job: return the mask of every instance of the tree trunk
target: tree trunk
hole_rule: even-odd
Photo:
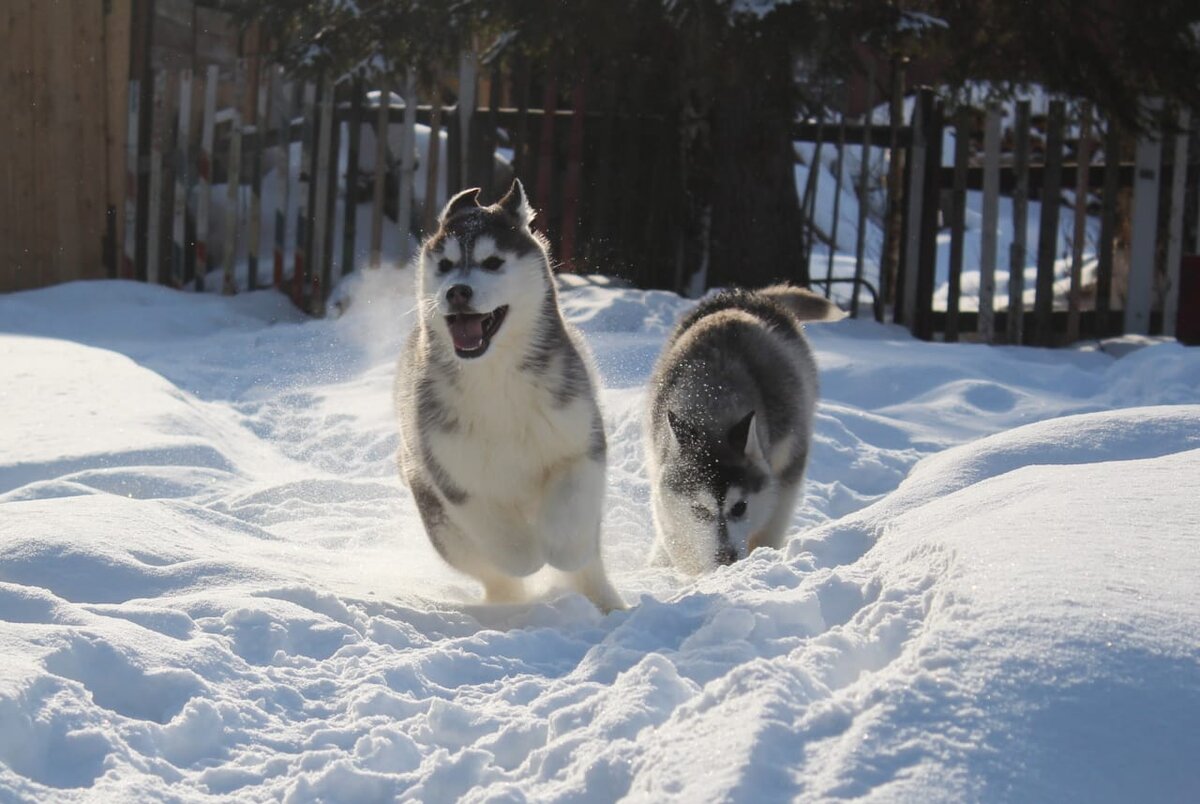
[[[802,223],[794,176],[794,152],[791,132],[795,106],[791,56],[783,37],[766,29],[751,30],[725,27],[720,48],[728,57],[710,61],[716,68],[713,78],[715,104],[711,118],[711,184],[706,206],[710,211],[707,286],[759,287],[781,279],[807,286],[808,266],[803,262]]]

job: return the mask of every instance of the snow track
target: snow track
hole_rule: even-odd
[[[1187,800],[1200,786],[1200,586],[1200,354],[1157,342],[1117,359],[1096,350],[1055,351],[918,344],[899,330],[857,321],[808,328],[822,368],[823,396],[806,492],[789,544],[694,581],[645,565],[652,530],[640,439],[644,381],[670,324],[688,303],[671,295],[581,284],[562,298],[597,350],[611,451],[604,554],[631,610],[602,616],[581,597],[555,592],[552,573],[538,579],[545,596],[528,606],[483,607],[476,585],[445,567],[427,544],[408,493],[396,480],[391,364],[409,325],[410,299],[391,272],[357,281],[345,317],[302,322],[271,292],[223,300],[126,283],[81,283],[0,298],[0,421],[0,800],[574,801],[649,800]]]

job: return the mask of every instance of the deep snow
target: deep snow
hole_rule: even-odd
[[[645,565],[652,534],[640,441],[643,386],[668,327],[689,302],[672,295],[573,281],[562,303],[597,352],[611,448],[604,545],[614,582],[633,608],[602,617],[581,597],[553,592],[529,606],[482,607],[477,587],[439,562],[395,473],[396,431],[390,408],[394,357],[412,319],[403,272],[388,270],[350,280],[347,313],[337,320],[305,321],[272,291],[221,299],[125,282],[78,283],[0,298],[0,722],[0,800],[616,800],[759,801],[788,799],[1186,801],[1200,784],[1200,352],[1157,340],[1110,355],[1094,346],[1059,351],[918,343],[897,328],[857,320],[809,327],[824,383],[806,494],[789,544],[694,581]]]

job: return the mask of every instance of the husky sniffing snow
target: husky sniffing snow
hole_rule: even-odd
[[[480,207],[476,188],[452,197],[441,214],[437,232],[425,242],[417,259],[418,326],[402,353],[397,380],[397,406],[402,438],[399,459],[402,476],[410,486],[431,543],[449,564],[483,582],[488,602],[517,601],[524,597],[523,579],[547,564],[567,573],[573,586],[604,611],[624,607],[603,569],[599,540],[605,485],[606,442],[591,357],[580,335],[562,319],[544,239],[529,230],[533,213],[517,180],[505,197],[494,206]]]
[[[741,559],[758,546],[780,546],[801,493],[818,393],[816,364],[801,328],[801,321],[835,320],[845,315],[826,299],[796,287],[777,286],[758,291],[728,290],[704,301],[678,323],[654,371],[646,431],[653,512],[657,533],[655,561],[695,574]]]

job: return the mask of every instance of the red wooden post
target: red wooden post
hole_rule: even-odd
[[[573,110],[568,153],[567,171],[562,204],[563,214],[561,225],[561,245],[559,251],[564,270],[576,271],[573,261],[575,256],[576,238],[578,229],[584,132],[584,120],[586,108],[587,83],[586,74],[582,74],[573,91],[572,104]]]

